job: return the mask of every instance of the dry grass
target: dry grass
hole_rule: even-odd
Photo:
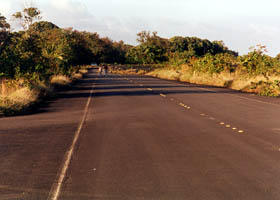
[[[11,104],[16,104],[21,105],[23,106],[28,104],[31,102],[32,102],[36,101],[39,95],[39,92],[35,90],[32,90],[27,87],[23,87],[15,91],[8,95],[2,96],[1,94],[1,98],[6,105]]]
[[[64,75],[55,75],[50,78],[50,83],[57,86],[69,86],[72,82],[72,81],[68,76]]]
[[[79,70],[79,73],[84,74],[88,73],[88,69],[84,68],[83,68]]]
[[[225,75],[227,74],[213,74],[213,75],[202,73],[193,72],[189,70],[187,70],[181,71],[183,70],[166,69],[162,68],[164,69],[160,69],[147,73],[147,75],[170,80],[177,80],[183,82],[187,82],[197,84],[211,85],[215,86],[224,87],[229,81],[230,83],[230,78]]]
[[[179,81],[192,83],[197,84],[209,85],[213,86],[224,87],[240,91],[247,92],[251,92],[267,96],[280,96],[280,89],[279,85],[274,84],[275,81],[280,81],[280,75],[272,75],[268,77],[261,76],[257,76],[251,77],[247,74],[238,71],[234,73],[227,72],[223,72],[219,74],[214,74],[194,72],[191,68],[186,65],[182,65],[180,69],[168,68],[167,67],[163,68],[159,68],[152,70],[144,71],[144,73],[142,69],[131,71],[133,70],[122,70],[119,68],[114,73],[131,74],[139,74],[138,71],[142,70],[141,73],[142,74],[169,80],[175,80]]]
[[[83,78],[83,74],[81,73],[73,73],[72,76],[73,79],[82,79]]]
[[[0,79],[0,115],[4,114],[5,115],[13,115],[19,113],[24,113],[27,111],[31,111],[36,104],[44,99],[54,96],[55,94],[52,86],[60,88],[69,87],[71,84],[73,79],[79,79],[83,78],[83,74],[88,73],[88,69],[82,67],[78,73],[74,73],[71,78],[67,76],[63,75],[57,75],[53,76],[49,79],[50,84],[45,84],[47,83],[38,81],[36,82],[31,82],[23,79],[19,80],[9,80],[4,78]]]
[[[2,112],[6,115],[12,115],[12,114],[20,112],[36,102],[43,96],[45,96],[51,93],[52,89],[45,84],[41,82],[27,86],[24,84],[24,80],[14,81],[16,80],[2,80],[1,83],[0,104],[0,112]]]

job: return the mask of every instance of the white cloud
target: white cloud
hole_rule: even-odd
[[[86,10],[86,6],[82,1],[66,0],[50,0],[49,3],[50,7],[51,7],[64,12],[65,11],[69,12],[67,13],[72,13],[79,12],[79,13],[87,11]]]
[[[260,36],[271,38],[269,37],[275,37],[280,35],[280,26],[276,26],[261,24],[251,24],[250,27],[255,33],[255,35]]]
[[[5,16],[7,16],[8,15],[11,8],[11,6],[9,2],[5,1],[6,2],[1,2],[0,13]]]
[[[251,24],[249,28],[250,28],[251,32],[251,42],[255,42],[254,43],[253,45],[260,44],[267,46],[269,52],[268,53],[273,56],[274,56],[279,53],[280,53],[280,46],[278,45],[280,42],[280,37],[279,39],[280,31],[280,26],[278,25],[257,24],[256,24]]]
[[[6,17],[7,19],[10,18],[11,14],[17,11],[19,11],[18,9],[21,7],[23,7],[23,2],[22,2],[19,0],[0,0],[0,13]]]

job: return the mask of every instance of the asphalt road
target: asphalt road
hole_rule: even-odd
[[[140,76],[128,75],[118,75],[98,76],[92,71],[87,78],[76,84],[72,91],[60,92],[60,98],[48,103],[31,115],[6,118],[0,118],[0,199],[27,200],[55,199],[70,200],[115,200],[136,200],[140,199],[181,200],[280,200],[280,99],[263,97],[235,92],[227,89],[195,85]]]

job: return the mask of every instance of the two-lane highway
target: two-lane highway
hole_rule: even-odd
[[[280,199],[280,122],[280,100],[235,92],[227,89],[195,85],[162,80],[149,77],[129,75],[117,75],[99,76],[93,71],[72,90],[61,94],[61,98],[51,103],[35,115],[0,119],[0,199],[79,199],[83,200],[92,199],[161,199],[165,200],[204,199],[220,200],[218,199],[267,200]]]

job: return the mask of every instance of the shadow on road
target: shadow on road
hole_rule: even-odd
[[[146,96],[157,95],[161,93],[168,95],[169,94],[205,94],[228,93],[239,93],[235,91],[217,87],[200,85],[195,85],[187,83],[181,83],[179,86],[176,81],[169,81],[157,79],[152,77],[127,75],[125,76],[108,75],[106,76],[90,75],[85,79],[79,81],[79,84],[73,88],[71,93],[62,93],[58,96],[61,98],[81,98],[88,97],[93,84],[95,85],[93,93],[94,97],[122,96]],[[214,90],[202,90],[198,88],[211,88]],[[132,80],[139,84],[133,84],[129,81]],[[147,88],[153,89],[153,91],[148,91]],[[131,80],[125,80],[126,76]],[[139,86],[140,82],[144,86]]]

